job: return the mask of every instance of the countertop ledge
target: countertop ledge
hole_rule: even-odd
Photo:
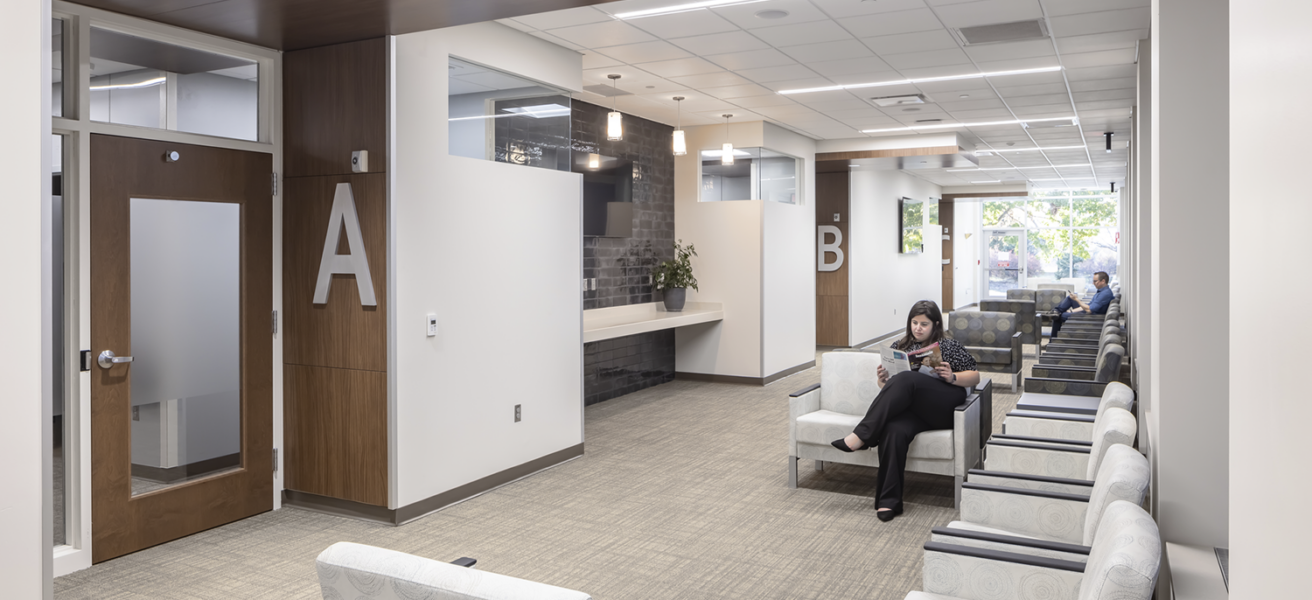
[[[587,310],[583,310],[583,342],[586,343],[690,325],[723,320],[723,303],[687,302],[682,312],[666,312],[663,303],[656,302]]]

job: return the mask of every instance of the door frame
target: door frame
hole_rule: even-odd
[[[53,549],[53,576],[58,577],[92,566],[90,446],[90,372],[79,372],[78,350],[90,349],[90,171],[90,135],[102,134],[257,152],[272,155],[274,173],[282,173],[282,55],[278,51],[58,0],[52,2],[52,17],[65,20],[64,116],[51,118],[51,133],[64,135],[63,182],[64,186],[65,294],[64,321],[65,365],[65,444],[68,544]],[[184,46],[245,58],[259,63],[259,141],[236,140],[181,132],[90,121],[89,74],[90,57],[89,38],[92,25]],[[273,449],[282,448],[283,418],[282,330],[273,335]],[[282,311],[282,186],[273,196],[273,308]],[[273,475],[273,509],[280,508],[284,473],[279,463]]]
[[[1018,269],[1018,288],[1025,289],[1027,281],[1027,263],[1028,255],[1027,228],[1005,227],[982,228],[981,243],[981,261],[989,256],[988,251],[989,242],[994,232],[1001,232],[1005,235],[1018,235],[1017,249],[1017,255],[1020,265]],[[989,266],[984,266],[981,270],[982,282],[979,297],[980,301],[990,299],[988,284],[990,271],[996,270]]]

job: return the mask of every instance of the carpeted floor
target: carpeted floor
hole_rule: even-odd
[[[899,599],[921,586],[922,550],[930,528],[953,520],[951,478],[909,474],[905,514],[888,524],[877,521],[871,497],[875,470],[834,464],[818,473],[809,460],[801,463],[799,489],[787,487],[788,393],[819,381],[819,369],[811,369],[765,387],[675,381],[586,408],[586,456],[397,528],[290,508],[267,513],[127,556],[55,580],[57,599],[208,598],[320,598],[313,558],[336,541],[355,541],[445,561],[464,556],[477,558],[480,569],[585,591],[599,599],[646,598],[835,598]],[[994,397],[994,429],[1016,401],[1006,376],[997,376]]]

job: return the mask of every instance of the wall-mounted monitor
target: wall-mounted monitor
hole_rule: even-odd
[[[632,237],[634,163],[618,158],[593,153],[575,152],[572,171],[583,175],[583,233],[585,237]]]
[[[924,249],[925,203],[920,200],[903,197],[898,201],[899,213],[899,252],[905,254],[922,253]]]

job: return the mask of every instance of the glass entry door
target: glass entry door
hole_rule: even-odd
[[[985,276],[987,280],[987,299],[1005,299],[1007,289],[1023,288],[1026,286],[1027,242],[1025,229],[987,229],[985,233]]]
[[[98,135],[91,136],[91,350],[85,366],[91,371],[92,556],[99,562],[272,509],[273,497],[272,419],[272,237],[271,156],[267,154]]]

